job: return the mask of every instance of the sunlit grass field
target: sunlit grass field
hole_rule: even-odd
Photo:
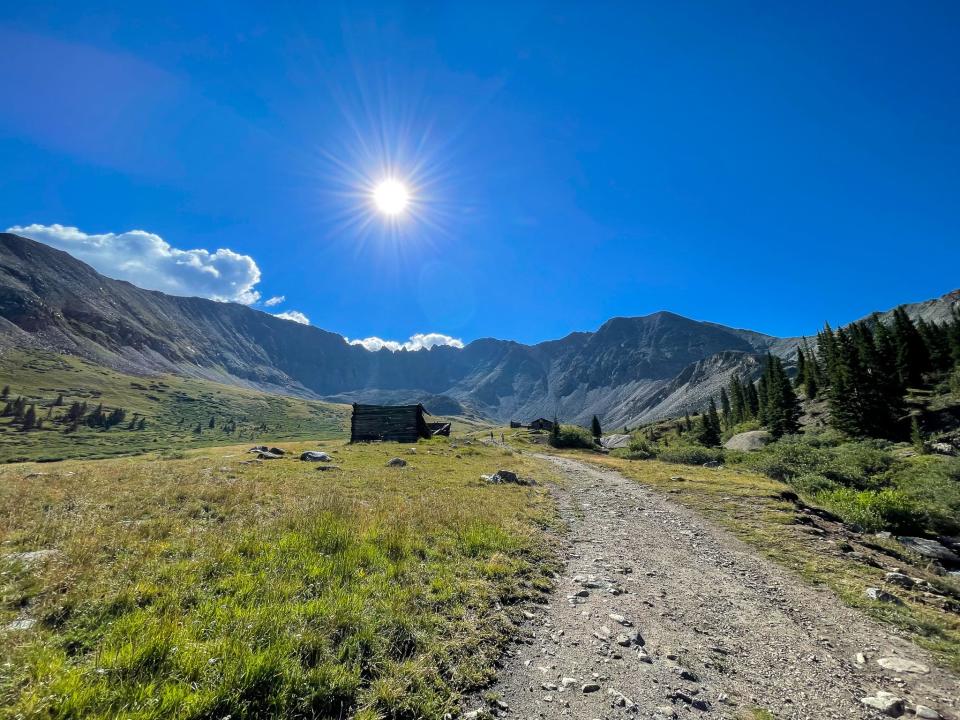
[[[351,446],[340,442],[282,444],[287,450],[322,448],[334,455],[337,470],[319,471],[314,464],[287,459],[248,464],[247,445],[109,460],[10,465],[0,468],[0,576],[2,583],[0,713],[8,717],[95,718],[219,718],[288,717],[437,718],[457,710],[460,694],[488,683],[496,660],[521,615],[517,602],[540,595],[554,571],[553,507],[543,486],[488,485],[478,477],[504,467],[543,481],[549,470],[508,450],[435,438],[412,446],[385,444]],[[39,561],[12,560],[13,553],[55,550]],[[406,468],[384,467],[394,455],[408,460]],[[10,622],[35,620],[29,629],[9,630]]]

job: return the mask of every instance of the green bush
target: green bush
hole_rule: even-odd
[[[757,452],[751,453],[742,459],[742,464],[747,467],[777,480],[788,482],[799,476],[814,473],[821,473],[829,467],[829,456],[827,452],[808,443],[796,436],[787,436]]]
[[[859,525],[865,530],[872,532],[884,530],[906,534],[922,532],[925,525],[925,516],[914,500],[902,491],[893,489],[875,490],[855,490],[851,488],[838,488],[819,492],[816,496],[816,501],[831,510],[847,523]]]
[[[708,448],[703,446],[693,445],[682,446],[678,445],[660,451],[657,458],[665,462],[684,464],[699,465],[709,462],[722,462],[724,458],[723,450],[719,448]]]
[[[586,429],[578,426],[570,425],[561,425],[558,432],[555,434],[551,433],[550,440],[551,445],[558,448],[581,448],[592,449],[595,445],[593,435]]]
[[[632,435],[629,447],[629,457],[632,459],[648,459],[654,457],[657,452],[657,448],[644,436],[637,432]]]
[[[951,535],[960,533],[960,459],[927,455],[914,457],[897,464],[886,476],[887,482],[907,497],[920,509],[923,514],[927,528],[938,534]]]

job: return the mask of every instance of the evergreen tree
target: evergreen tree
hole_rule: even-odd
[[[552,429],[551,427],[550,444],[555,447],[558,447],[560,442],[560,425],[556,416],[555,416],[553,420]]]
[[[12,403],[8,401],[5,405],[2,412],[0,412],[0,416],[5,417],[11,416],[13,413],[13,407]]]
[[[759,416],[759,397],[756,384],[749,382],[744,387],[747,410],[747,415],[746,419],[752,419]]]
[[[947,326],[934,323],[929,323],[920,318],[916,324],[917,329],[924,343],[929,361],[930,370],[941,372],[949,370],[953,364],[951,352],[949,331]]]
[[[214,429],[215,427],[215,416],[211,416],[209,421],[208,424],[208,428],[210,429]]]
[[[200,421],[199,423],[198,421],[194,429],[194,433],[196,434],[200,434],[202,433],[202,429]]]
[[[803,384],[807,373],[806,364],[806,357],[802,347],[799,347],[797,351],[797,374],[795,380],[795,387],[800,388]]]
[[[5,384],[0,392],[0,399],[5,401],[9,398],[10,390],[10,386]]]
[[[721,437],[720,432],[720,424],[715,403],[711,397],[708,410],[700,415],[697,431],[696,438],[698,442],[706,446],[710,447],[719,445]]]
[[[799,430],[800,407],[791,383],[784,369],[781,359],[768,353],[763,373],[758,384],[761,423],[767,426],[773,436],[779,438],[786,434],[796,434]]]
[[[33,429],[37,423],[37,418],[35,405],[31,404],[24,414],[21,427],[25,431]]]
[[[58,394],[58,396],[55,401],[54,400],[53,406],[59,407],[64,405],[64,398],[62,394]]]
[[[926,347],[918,330],[904,309],[900,307],[893,311],[893,325],[892,330],[896,352],[896,367],[900,383],[903,388],[918,386],[921,382],[922,374],[929,369],[929,357]]]
[[[729,394],[731,405],[731,414],[732,412],[731,424],[735,425],[745,421],[747,418],[747,405],[743,386],[738,375],[734,374],[730,380]]]
[[[732,425],[731,404],[726,389],[721,388],[720,395],[720,402],[724,425],[728,430]]]
[[[867,323],[858,323],[834,333],[830,362],[830,377],[828,397],[831,411],[831,423],[838,429],[851,436],[892,437],[897,433],[898,418],[902,408],[902,394],[899,378],[895,371],[897,358],[892,359],[881,352],[884,346],[883,331],[878,328],[879,340],[875,338]]]
[[[138,422],[137,426],[137,430],[140,431],[144,430],[146,426],[145,423],[145,418],[141,417]]]
[[[693,424],[688,410],[685,413],[685,430],[688,432],[692,431],[693,427]]]
[[[592,419],[591,428],[593,437],[599,440],[602,435],[602,430],[600,422],[597,416],[595,414]]]

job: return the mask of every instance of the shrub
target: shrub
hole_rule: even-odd
[[[550,444],[555,447],[560,448],[581,448],[592,449],[594,446],[594,439],[588,430],[575,425],[561,425],[557,432],[552,433],[550,439]]]
[[[886,489],[878,491],[870,490],[855,490],[851,488],[839,488],[832,490],[826,490],[816,494],[816,500],[841,517],[845,522],[861,526],[864,530],[872,532],[885,529],[895,532],[909,534],[923,531],[925,526],[924,515],[913,499],[900,490]]]
[[[827,453],[795,436],[788,436],[775,443],[772,443],[761,450],[750,454],[742,460],[743,465],[774,479],[788,482],[793,478],[810,473],[819,473],[827,468],[829,459]]]
[[[927,527],[938,534],[951,535],[960,533],[960,459],[934,456],[920,456],[898,464],[886,475],[888,483],[909,498],[923,513]]]
[[[699,465],[709,462],[722,462],[724,457],[723,449],[717,448],[708,448],[703,446],[693,445],[681,446],[677,445],[663,450],[659,453],[658,457],[661,461],[673,463]]]

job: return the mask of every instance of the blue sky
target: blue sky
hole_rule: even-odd
[[[557,3],[308,3],[32,3],[0,9],[0,94],[0,228],[36,226],[34,235],[75,251],[104,272],[170,291],[242,300],[270,312],[301,312],[315,325],[356,338],[405,339],[416,333],[441,333],[466,340],[492,336],[530,342],[595,328],[610,317],[662,310],[780,335],[794,335],[960,287],[960,6],[956,3]],[[390,173],[410,183],[415,195],[411,212],[393,223],[371,211],[367,186]]]

